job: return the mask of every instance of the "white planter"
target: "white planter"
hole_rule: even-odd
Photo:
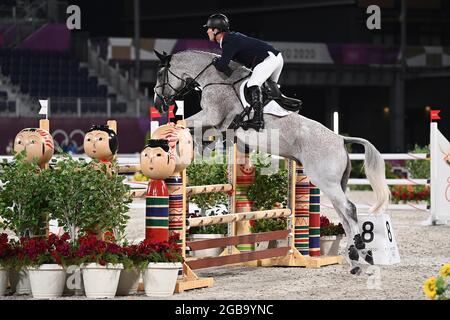
[[[173,295],[175,289],[179,271],[182,267],[182,263],[149,263],[148,268],[144,271],[143,276],[145,292],[146,296],[155,296],[162,297],[169,296]]]
[[[138,289],[140,277],[140,271],[137,269],[132,269],[130,270],[124,270],[121,272],[118,286],[116,295],[117,294],[119,296],[123,296],[136,294]]]
[[[112,298],[115,296],[117,289],[121,271],[123,268],[123,264],[107,264],[106,266],[102,266],[96,263],[85,264],[82,268],[82,272],[83,280],[85,291],[87,297],[96,299],[99,298]]]
[[[63,293],[63,295],[78,296],[84,296],[85,294],[82,273],[82,271],[80,267],[76,268],[72,268],[74,267],[72,266],[67,269],[66,274],[66,278],[65,285]]]
[[[15,270],[10,270],[10,278],[11,290],[16,293],[14,294],[23,295],[27,294],[25,295],[31,294],[31,286],[30,284],[28,270],[22,270],[19,272]]]
[[[338,255],[339,248],[341,239],[342,239],[342,235],[338,235],[340,236],[326,236],[320,237],[320,243],[321,255],[335,256]]]
[[[8,282],[9,274],[8,270],[4,268],[0,267],[0,296],[6,295],[5,294]]]
[[[255,245],[255,250],[259,251],[260,250],[264,250],[268,249],[269,241],[263,241],[261,242],[256,242]]]
[[[200,250],[196,250],[191,253],[192,257],[199,257],[197,258],[206,257],[214,257],[218,256],[222,253],[225,248],[226,247],[220,247],[216,248],[213,248]],[[202,240],[213,239],[222,238],[225,236],[222,234],[194,234],[190,235],[190,241]]]
[[[66,276],[66,270],[61,266],[57,264],[44,264],[39,267],[33,268],[32,267],[28,268],[29,275],[31,287],[33,298],[43,299],[47,299],[54,298],[62,296],[65,284]]]

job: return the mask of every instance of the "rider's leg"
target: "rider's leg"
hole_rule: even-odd
[[[260,129],[264,128],[263,112],[262,99],[261,87],[264,82],[275,72],[281,72],[279,62],[281,61],[271,52],[269,52],[269,56],[265,60],[259,64],[254,68],[251,76],[247,83],[247,87],[249,88],[251,95],[251,105],[254,111],[254,117],[252,120],[253,123],[257,125]]]

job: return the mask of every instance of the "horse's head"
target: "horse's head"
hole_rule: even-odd
[[[174,104],[175,100],[179,97],[182,90],[186,85],[186,80],[182,78],[182,77],[171,70],[171,61],[172,55],[169,55],[164,52],[162,54],[155,50],[156,56],[160,59],[160,63],[159,68],[157,74],[157,80],[156,85],[154,89],[155,94],[154,98],[154,102],[155,106],[159,112],[166,112],[170,105]]]

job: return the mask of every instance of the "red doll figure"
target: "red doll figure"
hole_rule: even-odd
[[[142,173],[151,179],[148,186],[146,198],[146,239],[157,241],[169,241],[169,195],[167,186],[164,180],[173,174],[175,167],[175,158],[169,150],[168,141],[163,139],[150,139],[148,145],[142,150],[140,157],[140,165]]]

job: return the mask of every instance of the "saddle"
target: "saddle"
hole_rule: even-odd
[[[280,106],[289,111],[300,112],[302,106],[302,102],[301,100],[288,97],[284,96],[281,92],[278,84],[272,80],[268,79],[261,88],[263,100],[263,107],[272,100],[275,100]],[[248,90],[247,86],[245,86],[244,93],[246,100],[249,101],[251,100]]]

